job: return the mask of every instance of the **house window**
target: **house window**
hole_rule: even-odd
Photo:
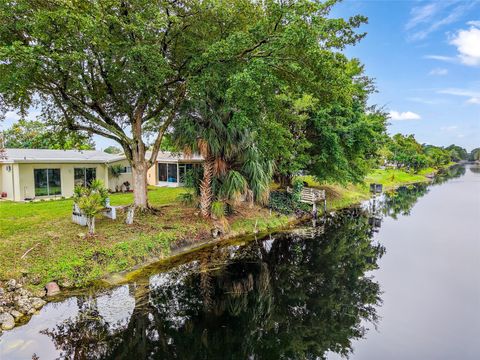
[[[83,186],[85,187],[90,185],[92,181],[96,179],[96,168],[74,168],[74,185],[77,186]]]
[[[44,196],[61,195],[61,182],[60,169],[34,169],[35,196]]]
[[[186,177],[187,174],[192,170],[193,166],[193,164],[179,164],[179,175],[180,183],[185,183]]]
[[[123,166],[121,173],[123,174],[132,173],[132,169],[131,166],[125,166],[124,168]]]
[[[177,164],[158,163],[158,180],[162,182],[174,182],[174,183],[178,182],[177,171]]]

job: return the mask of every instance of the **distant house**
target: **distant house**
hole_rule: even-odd
[[[126,182],[133,184],[131,168],[125,156],[120,154],[109,154],[99,151],[55,150],[31,149],[6,149],[6,159],[0,159],[0,194],[3,199],[18,201],[72,196],[75,185],[86,185],[93,179],[101,179],[109,189],[114,190]],[[184,177],[187,171],[194,166],[201,164],[202,158],[195,155],[187,158],[184,154],[178,154],[167,152],[160,152],[155,165],[148,170],[148,184],[156,186],[182,186]],[[118,178],[113,177],[108,168],[114,165],[119,165],[123,167],[123,171]]]

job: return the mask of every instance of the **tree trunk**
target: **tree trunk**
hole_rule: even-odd
[[[89,235],[92,236],[95,234],[95,217],[93,216],[91,217],[87,217],[87,223]]]
[[[285,188],[293,186],[292,185],[292,175],[288,174],[279,174],[278,176],[278,180],[281,188]]]
[[[203,166],[204,171],[203,174],[203,178],[200,185],[200,207],[201,213],[204,218],[210,217],[211,211],[211,206],[213,197],[212,190],[212,184],[214,169],[214,159],[210,157],[205,159]]]
[[[145,209],[148,208],[147,183],[147,172],[148,170],[146,161],[133,164],[132,165],[133,186],[134,196],[134,206],[141,209]]]

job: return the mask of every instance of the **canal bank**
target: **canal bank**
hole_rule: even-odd
[[[421,292],[422,283],[412,289],[412,283],[400,281],[407,265],[388,269],[388,277],[379,280],[385,259],[391,257],[392,241],[399,247],[405,242],[402,222],[415,216],[418,225],[410,234],[413,240],[401,251],[406,255],[419,248],[431,249],[437,243],[430,236],[431,227],[425,226],[427,216],[433,223],[438,224],[436,215],[445,203],[444,189],[463,181],[462,177],[430,187],[425,185],[411,186],[395,193],[385,194],[381,201],[381,227],[375,230],[369,222],[371,214],[367,207],[338,211],[317,227],[302,225],[293,230],[242,243],[222,244],[180,257],[176,262],[121,286],[89,294],[84,294],[48,304],[26,325],[0,336],[0,355],[10,359],[31,358],[33,353],[42,358],[72,357],[88,353],[90,359],[147,358],[217,359],[226,354],[238,359],[252,357],[266,359],[323,357],[332,352],[346,355],[355,350],[374,333],[374,324],[381,330],[388,309],[398,315],[393,326],[421,339],[413,344],[427,340],[418,321],[427,321],[426,312],[435,307],[434,314],[440,318],[441,308],[445,310],[445,300],[441,299],[442,307],[433,306],[425,301],[410,316],[401,305],[405,300],[394,302],[400,293],[394,292],[395,296],[385,296],[395,289],[415,301],[414,289]],[[475,295],[466,288],[458,287],[455,294],[447,286],[442,294],[458,310],[463,295]],[[462,227],[470,228],[471,222],[464,212],[460,211],[454,217],[465,217]],[[388,342],[390,354],[403,353],[396,346],[397,342]],[[368,359],[383,346],[380,340],[367,356],[358,359]],[[471,213],[480,201],[471,199],[467,213]],[[457,193],[451,195],[461,200],[472,194]],[[453,284],[446,278],[439,278],[436,284]],[[452,276],[456,280],[466,275],[463,271]],[[445,261],[449,248],[437,259]],[[461,268],[468,270],[472,256],[464,258],[469,265]],[[443,335],[435,322],[434,334]],[[388,238],[381,238],[384,230],[389,227]],[[462,251],[475,253],[476,248],[469,247]],[[415,356],[411,359],[443,358]],[[470,359],[464,352],[459,352],[461,358]],[[458,348],[465,344],[456,337]],[[424,277],[435,276],[434,272],[427,272]],[[469,326],[467,336],[476,329]],[[426,212],[416,210],[423,207],[431,210]],[[403,315],[409,318],[409,322],[400,320]],[[462,261],[455,255],[449,259]],[[447,337],[441,339],[448,346]],[[403,236],[391,238],[397,233]]]
[[[140,232],[140,237],[125,242],[126,247],[120,243],[111,248],[99,237],[89,244],[92,248],[82,255],[81,251],[73,252],[68,248],[65,259],[57,259],[49,257],[37,259],[49,271],[42,281],[36,275],[36,269],[21,270],[23,276],[16,282],[27,286],[22,303],[40,299],[57,301],[71,294],[86,293],[95,289],[126,283],[156,269],[170,267],[180,257],[190,253],[194,257],[195,252],[220,245],[224,246],[235,243],[244,243],[293,226],[305,219],[304,217],[279,215],[263,209],[246,209],[243,214],[237,215],[230,222],[230,232],[215,238],[208,236],[208,224],[202,229],[203,235],[199,237],[199,229],[192,227],[193,235],[186,232],[177,233],[174,226],[166,226],[166,232],[174,240],[164,244],[160,240],[160,252],[155,251],[155,235],[142,234],[142,228],[137,226],[134,230]],[[353,186],[347,187],[323,186],[327,193],[328,201],[328,211],[338,210],[364,201],[370,197],[367,185]],[[386,185],[386,191],[414,180],[431,181],[431,178],[421,175],[412,175],[397,171],[397,172],[374,173],[370,179]],[[55,281],[61,285],[63,293],[52,298],[47,298],[41,288],[48,281]],[[8,303],[7,299],[14,296],[5,291],[4,312],[21,310],[16,302]],[[17,319],[19,324],[25,323],[32,313],[21,312],[24,316]],[[3,287],[0,282],[0,288],[6,289],[6,281]]]

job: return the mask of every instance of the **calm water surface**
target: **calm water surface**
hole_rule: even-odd
[[[90,295],[77,296],[45,306],[28,324],[0,335],[0,359],[282,359],[336,359],[345,356],[355,359],[480,359],[480,353],[480,234],[480,167],[468,166],[455,169],[431,186],[413,186],[385,196],[360,208],[339,212],[314,227],[306,226],[262,239],[207,249],[184,257],[168,268],[157,268],[152,274],[127,285]]]

